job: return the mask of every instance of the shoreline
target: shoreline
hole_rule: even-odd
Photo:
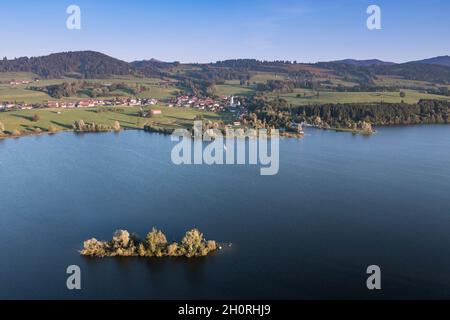
[[[56,135],[62,133],[85,134],[113,133],[120,133],[123,131],[141,131],[153,134],[161,134],[170,136],[172,133],[161,131],[157,131],[145,130],[145,128],[126,128],[119,131],[110,130],[112,131],[99,131],[101,132],[94,131],[90,132],[88,131],[82,132],[78,132],[74,130],[59,130],[55,132],[50,132],[46,131],[30,133],[24,133],[20,135],[14,135],[0,134],[0,140],[13,139],[17,139],[31,137],[35,137],[49,135]],[[305,134],[289,133],[284,133],[279,136],[283,138],[294,139],[301,139],[305,137]],[[168,128],[163,128],[166,129]]]
[[[62,133],[84,134],[91,134],[112,133],[119,133],[123,131],[146,131],[143,129],[136,128],[132,128],[130,129],[123,129],[119,131],[113,131],[115,130],[108,131],[94,132],[85,131],[87,132],[77,132],[74,130],[60,130],[55,132],[51,132],[45,131],[37,133],[27,133],[19,135],[0,135],[0,140],[13,139],[17,139],[30,137],[34,137],[50,135],[56,135]]]
[[[153,134],[157,134],[170,135],[170,133],[149,131],[142,128],[128,128],[118,131],[87,132],[77,132],[73,130],[60,130],[56,132],[51,132],[45,131],[37,133],[26,133],[19,135],[12,135],[0,134],[0,141],[10,139],[17,139],[31,137],[36,137],[50,135],[48,136],[55,135],[62,133],[85,134],[112,133],[120,133],[124,131],[140,131],[149,133]],[[358,130],[357,131],[349,129],[339,128],[335,128],[331,127],[329,128],[315,127],[315,126],[310,128],[312,128],[320,130],[331,131],[338,133],[351,133],[355,135],[370,136],[377,134],[378,133],[377,129],[370,133]],[[397,127],[425,126],[440,125],[450,125],[447,123],[425,123],[423,124],[405,124],[387,125],[383,125],[377,126],[382,128]],[[286,133],[280,135],[281,138],[290,139],[301,139],[305,138],[306,134]]]

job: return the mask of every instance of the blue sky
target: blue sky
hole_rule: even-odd
[[[254,58],[272,60],[278,59],[311,62],[351,58],[363,59],[374,58],[398,62],[450,54],[450,20],[448,16],[450,1],[434,0],[385,0],[381,1],[351,0],[317,0],[313,1],[293,0],[131,0],[124,1],[112,0],[42,0],[38,1],[20,0],[0,0],[0,56],[11,58],[21,56],[35,56],[64,51],[89,50],[99,51],[127,61],[155,58],[167,61],[198,62],[208,62],[232,58]],[[382,11],[382,30],[370,31],[366,28],[366,10],[369,4],[378,4]],[[72,4],[80,5],[82,16],[82,30],[71,31],[66,28],[66,8]]]

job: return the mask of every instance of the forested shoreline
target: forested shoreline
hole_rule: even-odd
[[[397,104],[380,103],[376,104],[330,104],[299,106],[292,106],[281,99],[273,101],[267,101],[259,100],[254,102],[253,111],[258,119],[270,126],[281,128],[288,128],[295,122],[299,123],[303,122],[320,127],[326,128],[347,129],[356,129],[365,122],[371,125],[379,126],[400,125],[425,124],[443,124],[450,123],[449,113],[450,111],[450,102],[438,100],[422,100],[415,104],[407,104],[403,103]]]

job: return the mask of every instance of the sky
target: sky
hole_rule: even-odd
[[[11,58],[23,56],[37,56],[66,51],[91,50],[98,51],[126,61],[130,61],[154,58],[165,61],[196,62],[214,62],[220,60],[238,58],[254,58],[264,60],[288,60],[302,62],[330,61],[348,58],[363,59],[375,58],[387,61],[402,62],[450,54],[450,1],[438,0],[305,0],[126,0],[42,0],[38,1],[20,0],[0,0],[0,56]],[[66,12],[68,5],[78,5],[81,10],[81,30],[69,30],[66,26],[66,21],[69,16]],[[368,18],[367,7],[374,4],[381,8],[381,30],[368,30],[366,23]]]

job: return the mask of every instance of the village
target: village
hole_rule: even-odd
[[[162,100],[150,97],[124,96],[101,97],[95,98],[91,97],[81,98],[69,97],[65,99],[50,99],[46,101],[29,103],[20,101],[5,101],[0,98],[0,112],[23,110],[58,109],[78,109],[101,108],[107,111],[108,107],[134,107],[140,108],[140,117],[147,117],[163,115],[165,108],[160,109],[157,107],[196,109],[194,110],[217,113],[229,113],[232,117],[234,126],[240,126],[248,113],[247,102],[246,98],[227,95],[208,97],[188,93],[180,91],[171,97]],[[31,83],[41,82],[39,78],[24,80],[12,80],[2,81],[1,83],[14,87],[18,87],[25,86]],[[56,113],[60,114],[61,110]]]
[[[50,100],[43,104],[32,104],[20,103],[4,102],[0,102],[0,111],[4,111],[16,109],[26,110],[48,108],[53,108],[51,109],[60,108],[64,109],[85,108],[115,106],[119,105],[124,106],[149,106],[158,104],[160,102],[156,99],[150,98],[141,99],[135,98],[122,97],[124,98],[117,98],[109,100],[97,99],[87,99],[66,101],[54,100]]]
[[[204,98],[198,97],[194,95],[181,95],[176,98],[169,101],[169,108],[174,106],[181,107],[194,108],[214,112],[219,112],[231,107],[235,109],[241,107],[241,102],[233,96],[222,96],[216,99],[209,97]]]
[[[169,101],[168,107],[179,107],[190,108],[213,112],[229,112],[233,114],[236,119],[241,119],[248,114],[248,110],[244,103],[239,98],[232,96],[222,96],[217,98],[213,98],[209,97],[204,98],[193,95],[179,95],[178,97]]]

